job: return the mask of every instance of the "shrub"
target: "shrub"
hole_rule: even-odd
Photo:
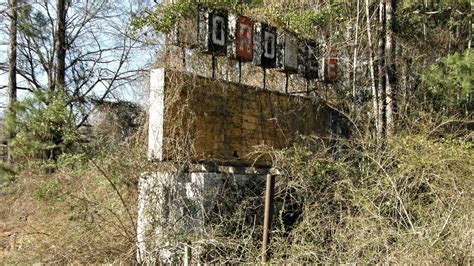
[[[456,139],[430,139],[425,136],[405,136],[401,135],[384,145],[376,145],[370,141],[346,143],[342,153],[331,155],[321,148],[311,149],[307,147],[317,147],[316,143],[299,146],[277,153],[275,159],[283,174],[279,179],[276,192],[279,209],[275,226],[274,259],[278,261],[292,262],[345,263],[359,262],[363,263],[392,262],[398,263],[418,261],[432,262],[468,263],[470,258],[470,239],[469,230],[472,226],[469,216],[472,211],[471,203],[474,171],[471,164],[474,159],[472,143]],[[301,213],[295,213],[294,209],[299,209]],[[292,224],[288,227],[289,217]]]
[[[433,65],[422,74],[422,79],[427,86],[432,97],[436,108],[439,109],[445,108],[456,111],[463,110],[472,110],[474,87],[474,63],[474,54],[468,50],[462,54],[456,53],[443,58],[439,64]]]
[[[17,162],[39,161],[47,168],[54,167],[54,163],[58,158],[61,153],[67,152],[78,139],[75,130],[75,126],[71,110],[65,103],[65,96],[61,93],[56,93],[37,91],[31,97],[19,102],[16,107],[16,119],[9,118],[7,122],[8,130],[16,133],[16,137],[12,143],[14,157]]]

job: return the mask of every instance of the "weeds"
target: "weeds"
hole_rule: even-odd
[[[250,158],[271,158],[273,166],[282,174],[277,178],[274,220],[272,227],[271,257],[273,263],[338,263],[444,263],[469,264],[472,257],[472,214],[474,162],[472,135],[468,125],[459,118],[444,120],[437,117],[417,116],[411,126],[384,142],[375,141],[362,132],[350,140],[326,139],[303,135],[296,145],[281,151],[260,145]],[[146,134],[145,126],[125,142],[103,142],[96,140],[71,147],[74,152],[61,155],[54,164],[55,171],[48,174],[31,162],[16,173],[0,165],[2,191],[6,184],[17,193],[6,200],[0,213],[10,213],[5,221],[18,228],[16,246],[4,261],[19,264],[41,262],[52,263],[136,263],[136,224],[138,179],[143,174],[165,169],[182,174],[193,161],[193,118],[185,101],[181,101],[180,107],[170,112],[180,118],[167,126],[171,136],[180,135],[182,139],[166,139],[168,156],[177,160],[158,164],[147,161],[145,144]],[[219,183],[213,184],[216,197],[212,198],[195,229],[186,231],[181,229],[196,220],[196,203],[180,196],[183,181],[176,178],[167,180],[170,189],[161,191],[153,195],[163,200],[170,195],[172,200],[163,204],[164,208],[178,206],[179,218],[174,220],[156,216],[149,226],[161,226],[162,231],[151,231],[165,241],[152,252],[167,250],[182,254],[185,245],[193,249],[193,263],[257,263],[261,254],[261,237],[263,217],[263,180],[256,177],[244,186],[235,181],[235,176],[230,175]],[[175,90],[166,108],[173,108],[173,102],[182,100],[180,90]],[[183,84],[183,80],[172,80],[177,84]]]
[[[282,152],[276,158],[283,174],[277,185],[277,194],[282,202],[280,212],[284,214],[290,210],[287,206],[296,205],[302,206],[302,211],[291,231],[278,229],[274,245],[276,251],[274,255],[275,259],[280,261],[334,263],[361,262],[365,263],[386,262],[402,263],[415,261],[437,263],[443,262],[460,263],[468,263],[470,259],[470,243],[472,223],[468,218],[472,213],[471,203],[474,171],[472,164],[474,157],[471,143],[463,141],[440,141],[421,136],[397,136],[384,147],[375,145],[370,141],[346,142],[343,157],[336,160],[323,150],[316,153],[297,146]],[[284,228],[284,222],[280,219],[278,228]],[[445,244],[439,245],[440,240]]]

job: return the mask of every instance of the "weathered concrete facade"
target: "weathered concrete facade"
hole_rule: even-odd
[[[263,169],[235,167],[207,167],[203,165],[195,165],[192,170],[184,172],[174,171],[166,171],[142,174],[139,183],[139,191],[137,229],[137,256],[140,261],[148,264],[162,263],[179,264],[184,262],[186,244],[175,239],[196,236],[202,236],[206,234],[204,225],[215,220],[214,210],[217,204],[226,201],[239,201],[244,199],[250,190],[252,195],[259,194],[263,189],[264,178],[269,169]],[[198,261],[201,251],[199,247],[192,247],[192,252]]]
[[[332,133],[340,131],[335,112],[326,105],[303,96],[296,96],[223,81],[215,81],[211,79],[169,70],[157,69],[151,71],[150,81],[149,138],[148,158],[153,161],[160,161],[162,165],[172,166],[153,173],[142,174],[139,185],[139,209],[137,225],[138,247],[138,257],[145,262],[184,263],[187,244],[179,241],[180,236],[190,237],[197,235],[205,235],[205,224],[212,223],[216,205],[229,200],[236,202],[249,199],[248,191],[255,201],[253,217],[263,217],[262,199],[265,175],[269,173],[272,162],[270,158],[256,152],[264,146],[277,150],[288,147],[297,141],[300,135],[313,135],[329,139]],[[194,246],[191,251],[197,258],[194,262],[201,261],[202,250]]]
[[[309,98],[302,96],[294,96],[233,83],[212,80],[207,78],[161,69],[156,69],[151,72],[150,114],[149,129],[149,158],[155,160],[163,160],[174,159],[183,155],[178,155],[176,148],[180,145],[186,149],[188,158],[195,161],[218,162],[222,164],[243,165],[256,165],[267,166],[271,165],[270,158],[262,157],[255,161],[255,157],[249,156],[262,144],[278,150],[290,146],[301,135],[315,135],[327,138],[330,134],[330,123],[331,109],[323,103],[317,103]]]

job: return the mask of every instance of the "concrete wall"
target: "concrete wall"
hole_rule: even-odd
[[[163,69],[156,69],[151,72],[150,88],[149,159],[156,160],[178,160],[189,159],[193,161],[204,161],[225,164],[249,165],[254,164],[263,166],[271,164],[270,158],[262,157],[255,161],[255,156],[251,156],[252,152],[256,151],[261,144],[278,149],[290,146],[297,138],[299,134],[326,137],[330,135],[330,123],[331,109],[322,103],[317,103],[306,97],[289,95],[223,81],[216,81],[206,78]]]
[[[193,235],[201,236],[206,234],[204,224],[214,223],[219,214],[214,213],[218,202],[233,202],[233,206],[237,206],[244,199],[248,200],[251,195],[253,201],[257,200],[254,205],[260,204],[261,198],[254,195],[261,195],[264,188],[264,178],[267,171],[263,169],[257,169],[253,171],[249,167],[243,170],[237,168],[219,169],[223,172],[208,172],[207,167],[194,165],[194,172],[188,172],[184,173],[176,171],[145,173],[140,177],[138,186],[139,192],[137,226],[137,258],[141,263],[153,265],[159,263],[180,265],[183,263],[186,243],[182,243],[178,240],[185,237],[192,239]],[[192,252],[196,261],[202,260],[199,246],[194,246]],[[259,214],[264,211],[260,208],[254,208],[254,212]]]

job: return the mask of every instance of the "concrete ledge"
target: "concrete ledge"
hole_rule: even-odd
[[[261,175],[265,175],[271,172],[271,168],[266,168],[239,166],[228,166],[216,165],[208,163],[209,164],[194,164],[189,167],[189,172],[210,172],[226,174],[232,174]]]

